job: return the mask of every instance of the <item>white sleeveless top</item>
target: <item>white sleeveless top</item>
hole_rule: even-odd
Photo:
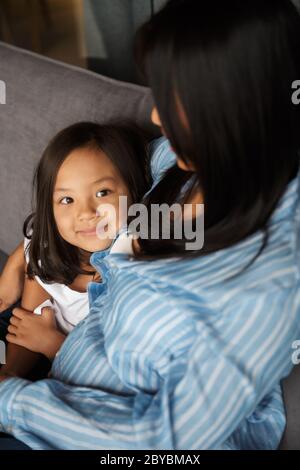
[[[82,320],[87,316],[89,309],[88,292],[78,292],[63,284],[59,283],[53,283],[49,284],[45,283],[37,276],[34,276],[36,280],[46,292],[48,292],[52,299],[52,308],[54,308],[58,328],[64,333],[67,334]],[[29,258],[28,249],[26,249],[30,242],[29,238],[24,238],[24,250],[26,262],[29,263]],[[44,306],[49,306],[49,301],[46,302],[41,305]],[[41,306],[40,305],[35,313],[40,313],[39,311]]]

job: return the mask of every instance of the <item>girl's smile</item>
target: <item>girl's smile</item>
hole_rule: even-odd
[[[96,234],[96,227],[92,227],[94,228],[86,229],[78,231],[79,234],[85,236],[96,236],[97,232]]]

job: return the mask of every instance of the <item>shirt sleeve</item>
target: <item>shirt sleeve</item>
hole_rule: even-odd
[[[214,449],[223,448],[224,443],[256,408],[266,393],[266,389],[271,390],[279,382],[278,373],[267,374],[263,367],[260,376],[253,376],[253,372],[232,356],[226,356],[223,344],[212,335],[204,337],[202,333],[190,351],[189,358],[180,357],[173,360],[168,374],[157,392],[149,393],[142,391],[125,396],[97,389],[69,385],[54,379],[47,379],[32,383],[24,379],[10,378],[0,384],[0,420],[2,431],[12,434],[34,449],[190,449]],[[261,433],[273,432],[266,413],[265,426],[261,423]],[[247,425],[247,430],[252,429],[250,420]],[[276,435],[272,441],[276,443]]]
[[[161,137],[150,142],[150,152],[151,170],[153,181],[153,185],[154,187],[161,178],[165,172],[167,170],[176,163],[176,157],[175,153],[171,149],[169,141],[165,137]]]

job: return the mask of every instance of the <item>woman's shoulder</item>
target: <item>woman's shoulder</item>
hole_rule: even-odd
[[[165,171],[171,167],[176,161],[176,154],[172,151],[169,140],[165,137],[160,137],[150,142],[151,171],[154,183],[157,183]]]

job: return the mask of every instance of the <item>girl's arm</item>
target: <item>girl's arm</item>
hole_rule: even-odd
[[[26,377],[36,364],[40,358],[40,354],[32,351],[22,346],[10,342],[8,344],[6,358],[6,364],[1,369],[1,375],[17,376],[22,377]],[[28,315],[32,315],[32,313],[35,308],[46,300],[50,298],[49,294],[40,286],[36,280],[30,280],[25,273],[25,279],[21,305],[24,309],[28,311]],[[13,326],[9,325],[9,332]]]
[[[25,259],[24,256],[24,244],[22,241],[9,257],[2,272],[0,276],[0,313],[7,309],[17,301],[21,296],[23,288],[24,282]]]
[[[22,308],[31,312],[33,312],[35,308],[45,301],[45,300],[50,299],[50,296],[35,279],[29,279],[25,272],[25,278],[24,287],[22,295],[22,302],[21,300]],[[27,265],[26,263],[25,271],[27,271]]]

